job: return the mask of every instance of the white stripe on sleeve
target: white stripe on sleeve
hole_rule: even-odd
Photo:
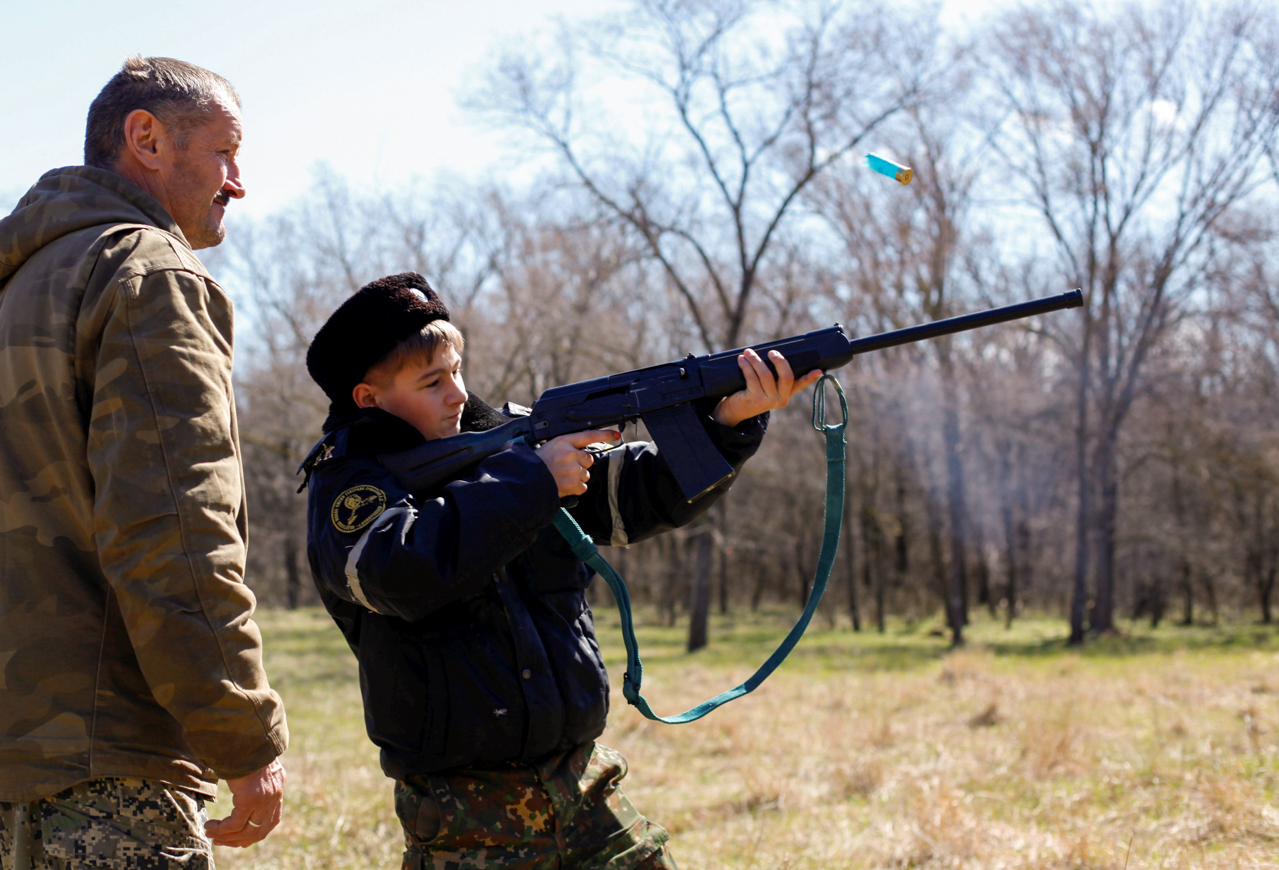
[[[398,506],[384,511],[366,531],[352,548],[348,556],[345,571],[349,589],[356,602],[374,612],[379,612],[368,600],[364,593],[358,574],[358,562],[368,542],[370,535],[375,531],[384,527],[401,516],[412,513],[412,509],[406,506]]]

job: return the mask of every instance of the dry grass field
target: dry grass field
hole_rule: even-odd
[[[948,654],[933,625],[892,625],[886,635],[814,628],[778,673],[754,693],[688,726],[651,724],[619,700],[623,653],[615,616],[601,608],[599,631],[608,655],[616,705],[604,742],[621,750],[632,763],[626,789],[638,808],[671,830],[673,851],[683,870],[813,868],[1022,868],[1080,870],[1135,868],[1279,868],[1279,632],[1259,627],[1130,629],[1127,635],[1094,643],[1081,653],[1066,650],[1061,620],[1023,620],[1010,631],[977,615],[968,648]],[[271,679],[286,700],[292,734],[286,819],[266,842],[247,850],[216,850],[221,870],[256,868],[398,868],[401,837],[375,752],[364,736],[354,661],[322,611],[260,611]],[[789,627],[788,616],[759,616],[714,623],[712,648],[688,657],[681,629],[648,628],[641,632],[646,696],[658,712],[675,713],[746,678]],[[224,815],[229,802],[223,797],[211,814]]]

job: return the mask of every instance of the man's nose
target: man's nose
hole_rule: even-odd
[[[239,199],[245,197],[245,189],[241,178],[239,169],[237,164],[232,162],[227,178],[222,187],[222,191],[226,193],[230,198]]]

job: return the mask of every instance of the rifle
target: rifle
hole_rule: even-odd
[[[454,479],[516,438],[538,443],[566,434],[642,420],[689,502],[696,500],[734,474],[732,468],[710,441],[693,403],[699,400],[724,398],[746,387],[736,359],[743,348],[684,359],[549,389],[538,398],[528,414],[484,432],[468,432],[431,441],[410,450],[378,457],[409,491],[423,491]],[[839,325],[753,346],[765,361],[772,349],[783,353],[797,378],[815,369],[829,371],[846,365],[856,355],[1082,305],[1082,292],[1078,288],[1061,294],[850,340]]]

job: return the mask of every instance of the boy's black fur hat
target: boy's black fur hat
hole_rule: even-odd
[[[368,370],[388,354],[401,342],[435,320],[449,320],[448,310],[422,276],[413,271],[382,278],[365,285],[340,306],[317,333],[308,350],[306,360],[308,372],[331,400],[330,415],[357,411],[352,395],[353,388],[363,380]]]

